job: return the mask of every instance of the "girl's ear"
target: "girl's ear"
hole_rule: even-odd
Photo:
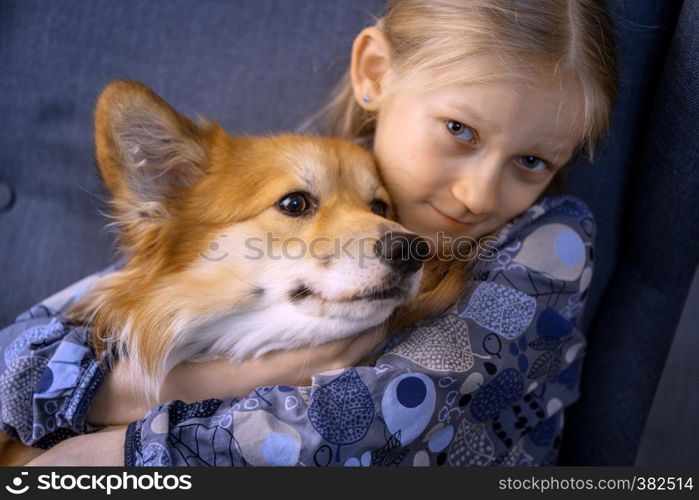
[[[352,50],[351,73],[351,81],[355,100],[363,108],[369,111],[376,111],[383,96],[384,89],[382,82],[391,66],[390,53],[390,46],[383,32],[376,26],[372,26],[361,31],[354,41]]]
[[[178,113],[147,87],[139,82],[122,80],[110,83],[98,99],[95,114],[95,133],[97,158],[101,174],[115,201],[124,209],[141,213],[161,213],[167,210],[168,201],[175,199],[182,190],[193,185],[203,176],[207,161],[206,144],[211,130],[202,128]]]

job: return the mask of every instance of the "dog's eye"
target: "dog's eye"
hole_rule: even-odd
[[[373,199],[370,206],[372,212],[382,217],[386,217],[388,208],[387,203],[379,199]]]
[[[300,192],[296,192],[284,196],[278,203],[280,210],[286,214],[292,216],[298,216],[302,214],[311,207],[311,205],[306,195]]]

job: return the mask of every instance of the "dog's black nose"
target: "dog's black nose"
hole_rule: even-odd
[[[415,272],[421,268],[423,260],[426,260],[429,254],[429,245],[425,239],[415,234],[399,232],[386,232],[380,239],[376,241],[374,248],[375,255],[382,261],[386,262],[397,271],[402,272],[407,274]]]

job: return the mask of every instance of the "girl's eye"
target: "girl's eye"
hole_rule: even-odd
[[[466,142],[474,142],[476,138],[476,135],[474,130],[466,125],[458,121],[452,120],[446,120],[445,124],[450,134],[456,137],[460,140]]]
[[[529,170],[537,172],[545,170],[548,166],[544,161],[537,157],[533,156],[522,156],[517,158],[517,161],[523,166]]]
[[[373,213],[378,215],[382,217],[386,217],[387,211],[387,207],[388,209],[387,203],[382,200],[378,199],[373,199],[370,205],[370,208]]]
[[[281,211],[287,215],[292,216],[300,216],[312,206],[305,193],[299,192],[295,192],[286,195],[279,200],[278,206]]]

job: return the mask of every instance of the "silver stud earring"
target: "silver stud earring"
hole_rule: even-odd
[[[368,95],[364,95],[362,98],[363,102],[368,103],[371,101],[371,97]]]

